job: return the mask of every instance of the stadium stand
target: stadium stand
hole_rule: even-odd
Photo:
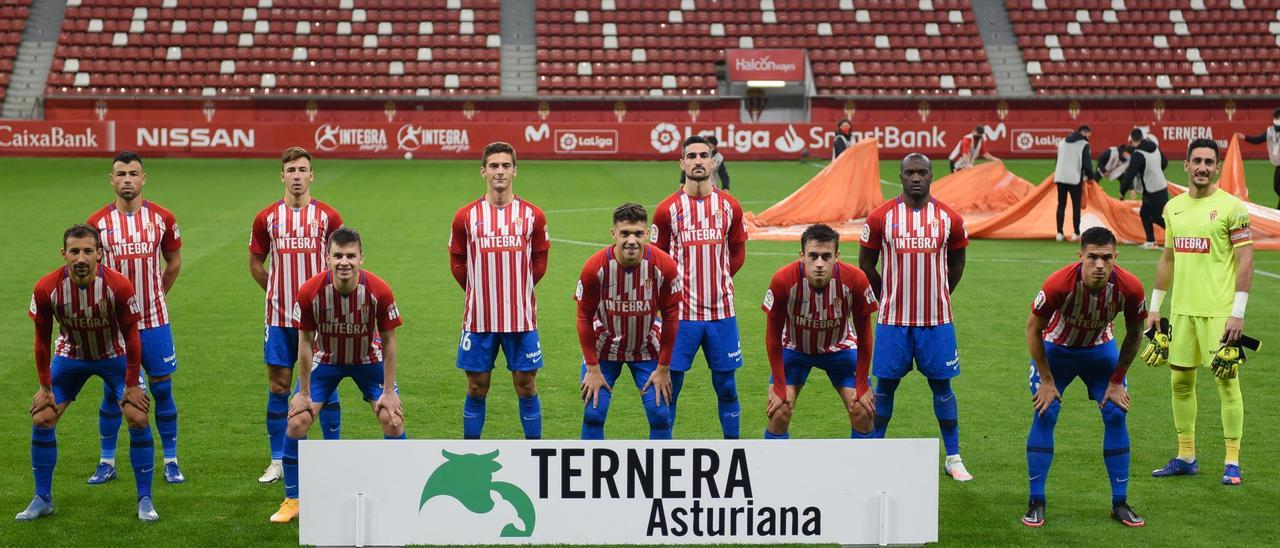
[[[1280,70],[1280,2],[1273,0],[1249,1],[1231,0],[1006,0],[1006,6],[1037,95],[1109,96],[1120,95],[1230,95],[1277,94],[1280,90],[1275,74]]]
[[[387,0],[370,7],[347,0],[69,0],[46,90],[49,96],[85,95],[202,96],[290,95],[485,96],[499,93],[500,0]]]
[[[588,95],[701,96],[716,94],[716,62],[725,59],[725,48],[807,48],[819,95],[994,95],[996,88],[968,0],[632,0],[541,0],[538,5],[536,27],[539,95]]]
[[[0,102],[4,99],[14,66],[14,62],[27,16],[30,0],[0,0]]]

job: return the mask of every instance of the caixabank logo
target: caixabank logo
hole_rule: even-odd
[[[536,512],[531,498],[517,485],[503,481],[496,481],[493,476],[503,467],[497,460],[500,453],[496,450],[483,454],[455,454],[443,449],[442,453],[446,460],[430,474],[423,488],[419,503],[419,513],[423,512],[428,502],[437,497],[443,497],[454,500],[467,510],[475,514],[490,514],[497,506],[493,498],[495,494],[513,508],[520,523],[507,523],[500,528],[499,537],[528,537],[533,534],[536,523]]]

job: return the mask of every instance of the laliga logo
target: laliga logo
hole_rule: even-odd
[[[577,148],[578,142],[578,138],[575,133],[566,132],[559,137],[559,146],[561,150],[568,151],[572,151]]]
[[[1022,132],[1017,135],[1015,143],[1019,150],[1028,150],[1034,146],[1034,137],[1029,133]]]
[[[805,147],[805,143],[800,137],[793,126],[789,125],[787,131],[776,139],[774,143],[775,147],[780,151],[786,153],[794,153],[799,151]]]
[[[398,147],[402,150],[409,151],[416,151],[421,145],[421,137],[422,132],[420,127],[414,124],[406,124],[399,129],[397,136]]]
[[[654,149],[660,153],[668,153],[676,150],[679,146],[681,139],[680,133],[677,127],[669,123],[660,123],[653,128],[650,133],[651,145]]]
[[[338,135],[342,128],[329,124],[325,124],[317,128],[315,135],[315,144],[316,148],[322,151],[334,151],[338,146]]]

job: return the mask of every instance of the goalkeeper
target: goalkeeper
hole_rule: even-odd
[[[1226,485],[1241,484],[1239,457],[1244,412],[1238,368],[1244,357],[1239,350],[1253,269],[1253,249],[1248,211],[1241,200],[1219,189],[1215,180],[1220,170],[1220,150],[1213,140],[1199,139],[1190,142],[1184,167],[1190,179],[1189,191],[1170,200],[1163,213],[1166,224],[1165,247],[1158,264],[1145,327],[1150,330],[1159,325],[1161,305],[1168,290],[1173,289],[1169,337],[1157,336],[1142,357],[1149,365],[1162,365],[1166,358],[1171,371],[1173,417],[1178,440],[1178,455],[1151,475],[1155,477],[1197,474],[1195,438],[1197,368],[1212,364],[1220,400],[1225,446],[1225,466],[1221,481]]]

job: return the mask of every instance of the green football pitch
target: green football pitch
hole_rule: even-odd
[[[283,545],[297,543],[297,525],[272,525],[267,520],[282,498],[282,487],[256,483],[268,459],[264,425],[266,383],[261,358],[263,295],[246,268],[250,219],[282,194],[275,160],[148,160],[145,196],[176,212],[183,238],[182,272],[169,299],[180,365],[174,384],[180,415],[180,456],[188,483],[173,486],[154,480],[159,523],[145,525],[135,520],[133,478],[127,463],[127,433],[121,436],[120,479],[99,487],[85,484],[97,460],[99,381],[91,381],[58,427],[59,459],[54,488],[58,514],[29,524],[6,521],[31,499],[29,399],[36,388],[30,323],[25,314],[34,280],[60,265],[60,232],[113,198],[103,159],[0,159],[3,233],[15,236],[6,281],[1,285],[0,394],[0,545]],[[1155,480],[1148,475],[1175,453],[1168,372],[1139,365],[1130,372],[1131,501],[1149,525],[1132,531],[1109,519],[1109,489],[1101,455],[1102,428],[1098,412],[1078,384],[1066,392],[1049,489],[1048,525],[1035,531],[1019,524],[1027,496],[1024,448],[1031,411],[1024,329],[1030,302],[1047,274],[1075,258],[1075,244],[1044,241],[973,241],[963,281],[953,299],[964,373],[957,380],[963,455],[976,480],[963,484],[940,478],[940,541],[950,545],[1257,545],[1274,543],[1275,504],[1280,498],[1280,374],[1280,312],[1280,252],[1258,252],[1247,331],[1268,345],[1241,370],[1248,413],[1243,448],[1244,485],[1230,488],[1217,483],[1223,451],[1218,396],[1207,370],[1198,385],[1201,476]],[[448,271],[446,245],[449,225],[456,208],[485,190],[476,161],[319,161],[312,193],[341,210],[345,221],[365,234],[366,267],[391,283],[406,323],[401,329],[399,378],[410,438],[459,438],[464,377],[454,366],[463,295]],[[652,206],[676,188],[676,162],[521,161],[515,190],[546,210],[553,242],[548,273],[537,289],[545,366],[539,376],[546,438],[573,439],[579,435],[581,412],[577,386],[580,360],[572,296],[582,262],[608,240],[611,208],[627,200]],[[736,283],[745,365],[739,376],[743,437],[762,436],[768,367],[762,339],[764,324],[758,303],[774,270],[796,257],[798,243],[752,242]],[[799,187],[823,166],[808,162],[732,162],[733,192],[748,210],[761,211]],[[838,398],[822,382],[812,385],[800,400],[791,433],[798,438],[840,438],[850,431]],[[719,438],[715,399],[704,367],[696,364],[683,393],[677,438]],[[913,373],[899,391],[890,437],[938,436],[926,382]],[[520,435],[515,394],[502,373],[491,391],[485,437],[514,439]],[[644,438],[648,430],[636,393],[623,389],[612,409],[607,431],[614,438]],[[343,384],[345,438],[377,438],[381,430],[349,384]],[[1151,286],[1158,252],[1122,245],[1119,262]],[[1248,162],[1248,180],[1255,200],[1273,206],[1270,165]],[[1009,161],[1010,169],[1037,183],[1052,170],[1052,161]],[[882,177],[896,182],[897,162],[882,162]],[[1170,180],[1185,183],[1180,163],[1173,163]],[[856,264],[856,244],[846,243],[846,257]],[[901,191],[894,183],[885,182],[886,197]]]

